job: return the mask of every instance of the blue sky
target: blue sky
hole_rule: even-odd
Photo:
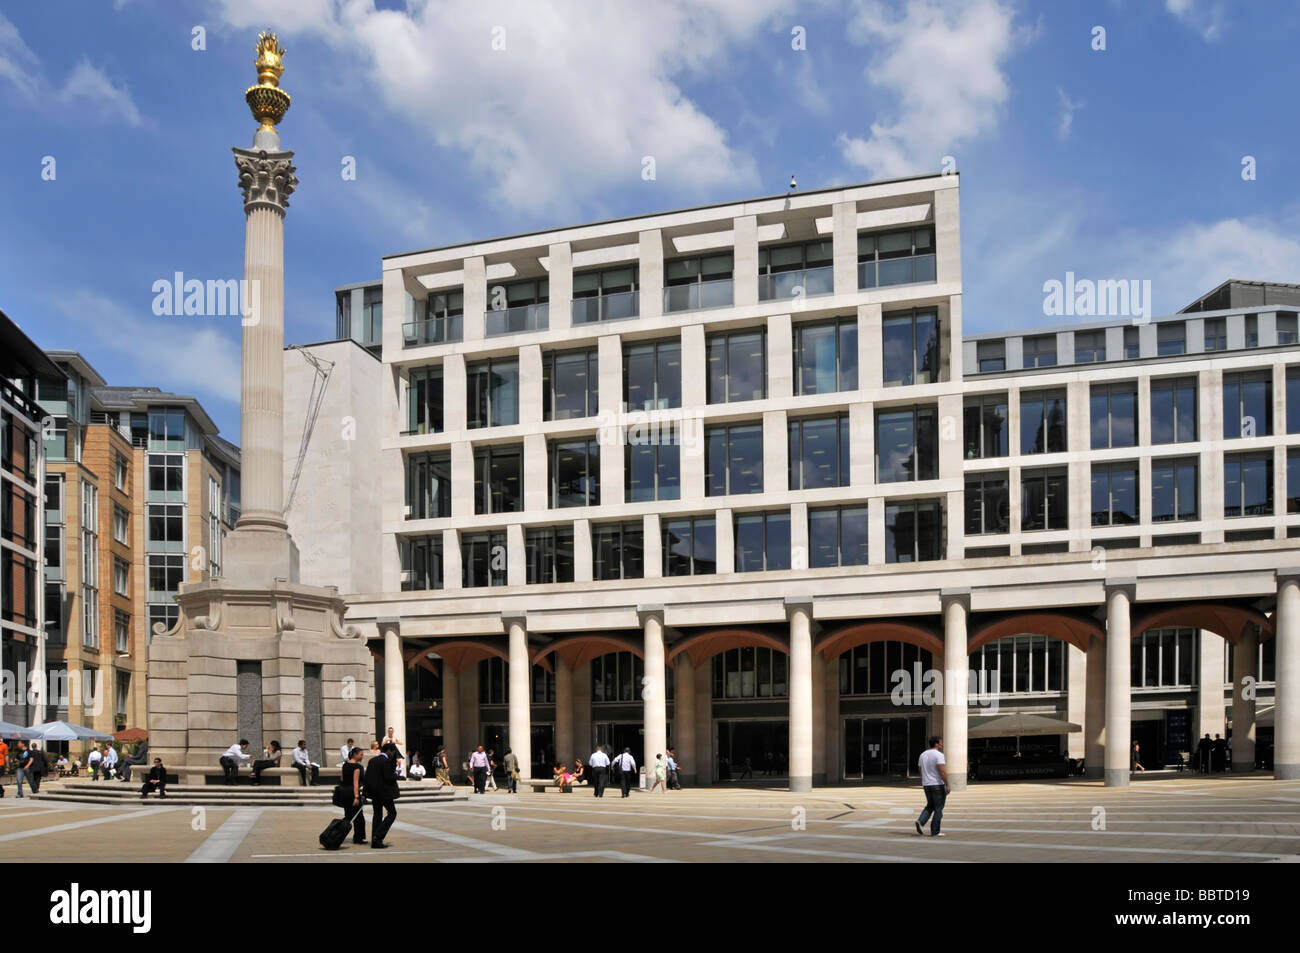
[[[1080,277],[1150,279],[1157,313],[1170,313],[1229,276],[1300,282],[1300,126],[1295,121],[1294,52],[1300,42],[1300,5],[1292,0],[1102,0],[1064,3],[1023,0],[737,0],[633,2],[436,2],[432,0],[0,0],[0,307],[42,346],[78,348],[111,383],[153,385],[197,395],[229,438],[238,439],[239,322],[228,318],[156,317],[152,284],[178,271],[199,279],[240,277],[244,219],[230,148],[250,145],[254,127],[241,94],[255,80],[252,51],[259,29],[275,28],[287,50],[284,83],[294,102],[280,129],[284,147],[296,151],[299,179],[286,226],[286,340],[301,343],[333,337],[333,287],[379,276],[381,255],[476,238],[785,191],[791,172],[803,189],[934,171],[949,154],[961,172],[965,331],[977,332],[1069,321],[1043,316],[1043,283],[1072,271]],[[656,157],[656,179],[640,177],[645,155]],[[356,159],[355,181],[340,175],[344,155]],[[1241,177],[1245,156],[1255,157],[1255,179]],[[1093,50],[1097,26],[1105,28],[1105,51]],[[794,28],[802,26],[806,49],[793,49]]]

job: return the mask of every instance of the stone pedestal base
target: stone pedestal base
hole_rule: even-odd
[[[278,740],[285,750],[282,766],[290,766],[289,752],[300,739],[307,739],[312,760],[331,768],[339,759],[339,748],[349,737],[366,741],[373,733],[373,662],[364,640],[343,624],[344,602],[336,590],[277,581],[269,586],[243,586],[221,579],[206,583],[182,585],[177,601],[181,612],[177,626],[168,632],[156,625],[148,649],[148,721],[151,755],[162,756],[166,765],[216,765],[221,754],[242,737],[250,741],[248,752],[255,759],[269,740]]]
[[[298,548],[287,531],[277,528],[245,528],[245,519],[241,518],[240,526],[224,539],[222,552],[223,580],[227,585],[244,586],[255,586],[270,580],[282,580],[295,584],[300,580]]]

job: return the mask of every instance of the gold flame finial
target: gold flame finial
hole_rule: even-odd
[[[286,51],[279,44],[277,36],[269,31],[264,31],[258,36],[257,57],[254,64],[258,71],[258,84],[248,88],[244,96],[255,118],[259,121],[263,130],[273,131],[276,124],[281,121],[290,104],[290,96],[278,87],[283,70],[283,57]]]

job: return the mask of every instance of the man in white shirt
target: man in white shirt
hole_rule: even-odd
[[[486,793],[485,789],[486,779],[489,768],[489,759],[481,743],[470,756],[469,767],[473,780],[474,792],[480,794]]]
[[[300,740],[292,755],[292,761],[300,775],[302,786],[313,786],[317,783],[319,774],[319,765],[310,760],[305,740]],[[310,772],[310,781],[307,779]]]
[[[591,774],[591,781],[595,797],[602,797],[608,780],[610,760],[607,754],[602,749],[598,748],[588,758],[587,766]]]
[[[247,752],[249,741],[242,738],[238,743],[233,745],[218,759],[224,770],[225,776],[225,783],[232,785],[236,783],[239,765],[244,762],[251,762],[251,757]]]
[[[926,797],[926,806],[915,823],[915,828],[918,835],[924,835],[923,827],[932,815],[931,836],[943,836],[940,830],[941,819],[947,795],[950,789],[946,773],[946,761],[943,751],[943,739],[939,736],[931,736],[930,747],[922,753],[918,761],[922,784]]]
[[[341,757],[340,766],[347,763],[350,759],[351,750],[354,745],[354,741],[352,738],[348,738],[346,743],[340,748],[340,753]]]
[[[116,750],[111,744],[106,744],[101,764],[101,768],[106,779],[115,776],[118,757]]]
[[[102,762],[102,754],[99,750],[98,745],[93,745],[87,757],[87,766],[91,773],[92,781],[97,781],[99,777],[100,766]]]
[[[625,748],[623,753],[614,760],[621,772],[620,782],[623,799],[628,797],[632,781],[637,769],[636,762],[630,752],[630,748]]]

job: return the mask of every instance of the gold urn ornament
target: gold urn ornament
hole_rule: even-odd
[[[267,30],[259,34],[255,64],[258,71],[258,84],[246,89],[245,98],[254,118],[260,122],[260,129],[270,131],[281,121],[291,102],[290,95],[278,87],[283,70],[284,48],[280,47],[276,35]]]

